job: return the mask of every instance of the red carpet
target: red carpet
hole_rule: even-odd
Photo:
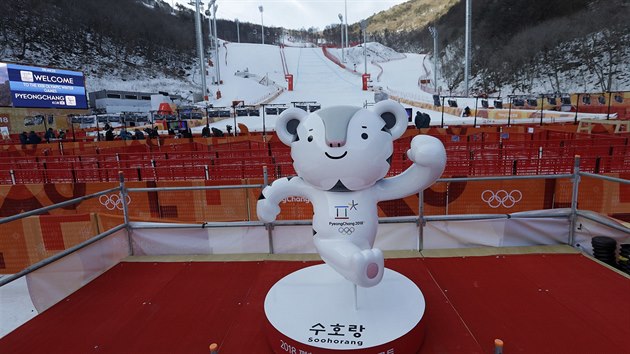
[[[427,304],[425,319],[427,333],[421,353],[493,353],[493,339],[500,338],[505,342],[505,353],[621,353],[630,348],[630,281],[580,255],[516,255],[508,256],[386,260],[386,265],[412,279],[423,291]],[[270,353],[263,331],[263,299],[274,282],[291,272],[313,262],[265,262],[193,263],[121,263],[69,297],[0,340],[0,353],[209,353],[208,345],[216,341],[222,354],[247,353]]]

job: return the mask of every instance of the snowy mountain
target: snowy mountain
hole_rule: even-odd
[[[472,40],[472,92],[505,94],[520,93],[583,92],[629,90],[630,44],[629,35],[630,0],[505,0],[499,1],[475,0],[471,2]],[[456,93],[462,93],[464,76],[463,70],[465,39],[466,0],[442,2],[443,7],[432,10],[426,6],[433,0],[411,0],[369,19],[371,39],[402,52],[433,52],[433,38],[429,31],[429,26],[437,28],[438,38],[438,57],[442,68],[441,73],[446,84],[442,89]],[[444,13],[438,19],[431,19],[435,13]],[[353,29],[358,33],[358,25]]]
[[[173,7],[163,0],[59,0],[54,2],[43,0],[6,0],[0,15],[0,60],[42,66],[60,67],[83,71],[86,75],[88,92],[105,89],[158,92],[165,91],[190,99],[200,91],[200,73],[196,62],[193,11],[180,5]],[[514,93],[583,92],[630,89],[630,28],[626,20],[630,14],[629,0],[529,1],[473,1],[473,40],[472,91],[504,95]],[[386,51],[403,59],[405,53],[431,53],[433,47],[426,21],[416,21],[428,13],[442,14],[433,23],[440,34],[438,58],[439,82],[442,92],[457,93],[463,91],[463,0],[440,3],[443,7],[430,11],[436,3],[431,0],[413,0],[370,18],[368,37],[371,58],[368,62],[379,62]],[[338,28],[330,27],[319,33],[311,31],[300,32],[271,28],[269,42],[274,44],[287,43],[290,36],[299,45],[321,41],[334,45],[339,41]],[[248,67],[253,71],[260,59],[260,53],[252,54],[235,44],[227,58],[224,78]],[[219,38],[233,42],[237,39],[233,21],[217,20]],[[347,66],[352,70],[363,71],[362,47],[348,51]],[[254,40],[257,26],[241,22],[241,47]],[[275,67],[270,73],[266,70],[257,71],[260,81],[269,74],[278,86],[284,86],[284,71]],[[353,24],[348,31],[351,42],[360,43],[361,36],[358,24]],[[399,22],[414,22],[413,26],[400,26],[393,29],[381,25],[393,17]],[[423,78],[430,78],[433,55],[417,66],[424,66]],[[230,67],[236,55],[246,55],[250,60],[239,67]],[[258,89],[258,97],[246,98],[254,101],[274,90],[268,85]],[[271,45],[268,55],[279,56],[279,48]],[[238,99],[242,94],[229,95],[225,87],[223,98]],[[253,85],[252,77],[243,85]],[[216,95],[217,87],[211,87],[212,94]]]

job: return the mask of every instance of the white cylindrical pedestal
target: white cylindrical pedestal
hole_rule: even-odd
[[[270,344],[275,353],[289,353],[293,354],[310,353],[336,353],[340,351],[356,353],[416,353],[422,345],[424,335],[424,327],[422,320],[425,310],[425,302],[422,292],[413,282],[401,274],[389,269],[385,269],[383,280],[377,286],[369,288],[357,287],[356,308],[354,286],[324,263],[299,270],[288,275],[276,283],[269,291],[265,299],[264,308],[267,321],[267,333]]]

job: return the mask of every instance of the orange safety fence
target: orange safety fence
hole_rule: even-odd
[[[463,112],[463,108],[453,107],[448,107],[443,105],[441,106],[435,106],[434,104],[407,99],[402,97],[398,97],[391,95],[389,96],[393,99],[395,99],[401,103],[403,103],[424,109],[429,110],[440,112],[444,112],[446,114],[457,116],[461,116]]]
[[[328,52],[327,47],[325,46],[321,46],[324,56],[340,67],[344,69],[347,67],[343,64],[341,62],[337,57]]]
[[[618,219],[630,222],[630,185],[612,182],[595,178],[581,177],[578,197],[578,209],[595,211]],[[568,208],[571,204],[571,181],[567,180],[558,180],[556,183],[556,189],[564,193],[557,193],[555,203]],[[624,179],[630,179],[630,173],[622,173],[618,174],[609,174],[609,176]]]
[[[167,220],[187,222],[220,221],[236,221],[251,220],[260,190],[222,189],[203,191],[159,191],[148,193],[128,193],[127,202],[130,217],[139,220]],[[507,211],[484,205],[482,193],[488,189],[485,199],[501,191],[520,190],[522,200],[516,210],[544,209],[566,204],[571,195],[556,194],[555,190],[566,190],[564,184],[571,184],[567,179],[556,183],[540,180],[507,180],[487,182],[458,182],[448,184],[438,183],[425,192],[425,203],[428,214],[434,209],[436,214],[483,213],[494,211]],[[0,185],[0,217],[5,217],[87,195],[118,186],[115,182],[96,182],[92,183],[67,183],[20,185]],[[87,213],[101,213],[122,215],[122,201],[116,192],[50,211],[51,215],[69,215]],[[203,186],[258,184],[262,183],[257,169],[251,176],[229,180],[159,181],[126,182],[127,188],[145,188]],[[607,214],[618,213],[615,208],[597,203],[605,197],[606,202],[622,209],[622,214],[630,206],[623,201],[629,199],[627,188],[620,184],[617,194],[594,194],[586,199],[588,209]],[[417,196],[406,198],[404,202],[383,202],[380,209],[382,216],[417,215]],[[308,202],[297,198],[290,198],[282,203],[288,205],[281,215],[282,219],[310,218],[312,211]],[[557,173],[571,173],[572,162],[564,166],[533,158],[519,160],[524,164],[529,161],[533,168],[557,169]],[[611,184],[591,179],[583,179],[585,191],[598,191],[601,187],[589,187],[588,182],[598,186]],[[401,158],[398,163],[401,172],[410,162]],[[630,173],[611,174],[623,178],[630,178]],[[583,164],[596,164],[598,160],[585,160]],[[274,173],[270,173],[270,181],[281,176],[273,177]],[[536,191],[535,195],[527,196],[531,191]],[[282,165],[286,171],[291,165]],[[612,162],[602,161],[601,166]],[[444,194],[447,187],[449,195]],[[526,202],[523,209],[519,208]]]
[[[73,206],[51,210],[50,214],[31,217],[3,224],[0,230],[0,273],[11,273],[75,245],[124,222],[122,200],[117,192],[83,201]],[[523,211],[571,207],[572,179],[560,179],[438,182],[423,192],[424,206],[424,215],[487,214],[507,214]],[[240,221],[257,220],[256,209],[260,188],[175,191],[129,192],[126,201],[131,221],[144,221],[192,223]],[[116,183],[103,183],[85,184],[76,184],[0,186],[0,218],[115,187]],[[578,196],[578,209],[597,212],[630,222],[630,186],[582,176]],[[378,213],[380,217],[414,216],[419,214],[419,199],[417,194],[402,199],[379,202]],[[313,210],[309,201],[299,197],[289,197],[281,202],[281,212],[277,220],[307,220],[312,218]],[[147,188],[228,185],[219,181],[183,182],[126,182],[127,188]],[[232,180],[230,185],[261,184],[261,179]],[[624,179],[630,179],[630,173],[611,175]]]
[[[263,146],[262,136],[234,136],[202,138],[204,137],[180,138],[161,137],[158,139],[129,140],[74,142],[69,140],[46,143],[21,145],[17,143],[13,144],[0,144],[0,157],[21,156],[37,156],[60,155],[109,153],[137,151],[165,152],[174,151],[208,150],[220,146],[225,149],[232,147],[244,149]]]
[[[247,194],[244,189],[222,189],[216,190],[181,191],[132,192],[128,194],[126,201],[130,218],[137,220],[167,220],[179,222],[228,221],[241,221],[248,220]],[[60,183],[61,184],[0,186],[0,217],[5,217],[40,208],[119,186],[119,183]],[[88,199],[66,207],[50,210],[51,215],[72,215],[86,213],[102,213],[122,216],[123,206],[119,193],[114,192],[95,198]],[[245,182],[239,179],[230,181],[126,182],[126,188],[188,187],[195,186],[239,185]]]
[[[168,219],[193,222],[202,221],[225,221],[248,220],[253,213],[258,195],[250,195],[242,189],[225,189],[208,191],[130,193],[127,199],[130,217],[144,219]],[[569,196],[553,195],[554,205],[549,203],[548,197],[549,184],[540,180],[507,180],[503,182],[495,181],[483,183],[483,191],[477,182],[464,183],[465,187],[454,184],[449,186],[448,198],[439,198],[440,204],[434,202],[441,191],[438,183],[425,193],[425,203],[438,212],[445,211],[448,206],[448,213],[485,213],[491,211],[480,202],[481,192],[515,189],[538,191],[538,199],[529,199],[524,210],[544,209],[564,203]],[[22,185],[0,185],[0,218],[51,205],[118,186],[118,182],[94,182],[90,183],[53,183]],[[231,180],[224,179],[187,181],[161,181],[159,177],[155,181],[126,182],[127,188],[153,188],[176,186],[242,185],[254,181],[261,184],[262,166],[250,164],[212,166],[211,174],[227,173],[235,178]],[[122,215],[122,202],[117,192],[83,201],[73,205],[50,211],[54,215],[68,215],[86,213],[104,213]],[[517,160],[522,167],[529,163],[530,168],[558,173],[571,173],[573,164],[559,165],[552,159],[537,159],[534,152],[519,152],[523,159]],[[410,197],[396,209],[396,203],[383,203],[381,210],[382,216],[397,216],[402,214],[393,210],[403,210],[402,215],[408,215],[407,210],[417,214],[417,197]],[[484,167],[495,172],[502,168],[505,175],[509,175],[514,164],[499,165],[491,164],[470,166],[466,164],[459,166],[451,162],[447,167],[463,176],[473,168],[478,169]],[[293,198],[284,202],[290,205],[281,218],[292,219],[312,216],[312,211],[304,211],[302,205],[307,202]],[[392,162],[392,175],[399,173],[412,163],[400,152]],[[595,201],[602,199],[595,195],[588,198],[589,210],[610,214],[610,208],[600,207]],[[281,165],[281,171],[270,171],[270,180],[294,173],[291,164]],[[612,166],[613,160],[582,159],[582,165]],[[622,185],[620,197],[612,196],[611,203],[628,193]],[[480,151],[478,159],[483,161],[487,153],[496,154],[492,151]],[[178,167],[182,173],[191,173],[190,168]],[[613,176],[630,177],[630,173],[626,172]],[[473,195],[477,195],[477,203],[469,203]],[[598,181],[589,183],[604,183]],[[237,168],[230,172],[230,168]]]
[[[99,230],[96,213],[88,213],[87,214],[65,215],[51,215],[33,216],[3,224],[0,228],[0,274],[10,274],[18,272],[31,265],[66,249],[76,245],[97,235],[103,230]]]

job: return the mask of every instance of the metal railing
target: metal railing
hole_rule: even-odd
[[[85,241],[29,266],[18,273],[0,278],[0,287],[56,261],[121,230],[126,228],[129,241],[129,254],[133,255],[133,247],[130,239],[131,229],[192,228],[258,227],[265,227],[268,231],[269,253],[274,253],[273,246],[274,235],[273,230],[275,226],[312,225],[312,220],[281,220],[266,224],[260,221],[252,221],[251,213],[248,208],[248,220],[236,222],[217,222],[189,223],[162,225],[158,224],[133,226],[130,222],[129,209],[126,203],[122,203],[124,223],[99,234]],[[572,183],[571,207],[568,212],[561,213],[553,209],[542,211],[534,216],[529,215],[525,217],[547,218],[568,217],[570,222],[569,236],[565,244],[572,245],[574,241],[577,217],[582,217],[626,233],[630,233],[630,229],[621,226],[603,217],[595,217],[579,210],[577,201],[581,177],[593,178],[621,184],[630,184],[630,180],[588,173],[580,172],[579,166],[580,158],[576,156],[573,174],[522,176],[510,176],[455,178],[440,178],[436,182],[461,182],[509,180],[562,179],[570,179]],[[110,193],[118,192],[122,200],[126,200],[128,193],[146,193],[168,191],[216,190],[227,189],[261,189],[268,185],[268,176],[266,166],[263,170],[264,184],[209,186],[174,187],[148,188],[127,188],[122,173],[120,175],[120,186],[106,190],[8,217],[0,218],[0,225],[74,204]],[[419,196],[419,215],[379,218],[379,224],[414,223],[418,224],[418,251],[423,250],[423,240],[424,228],[428,222],[441,221],[462,221],[518,218],[523,216],[511,214],[478,214],[436,215],[428,216],[424,215],[424,207],[423,192]]]

